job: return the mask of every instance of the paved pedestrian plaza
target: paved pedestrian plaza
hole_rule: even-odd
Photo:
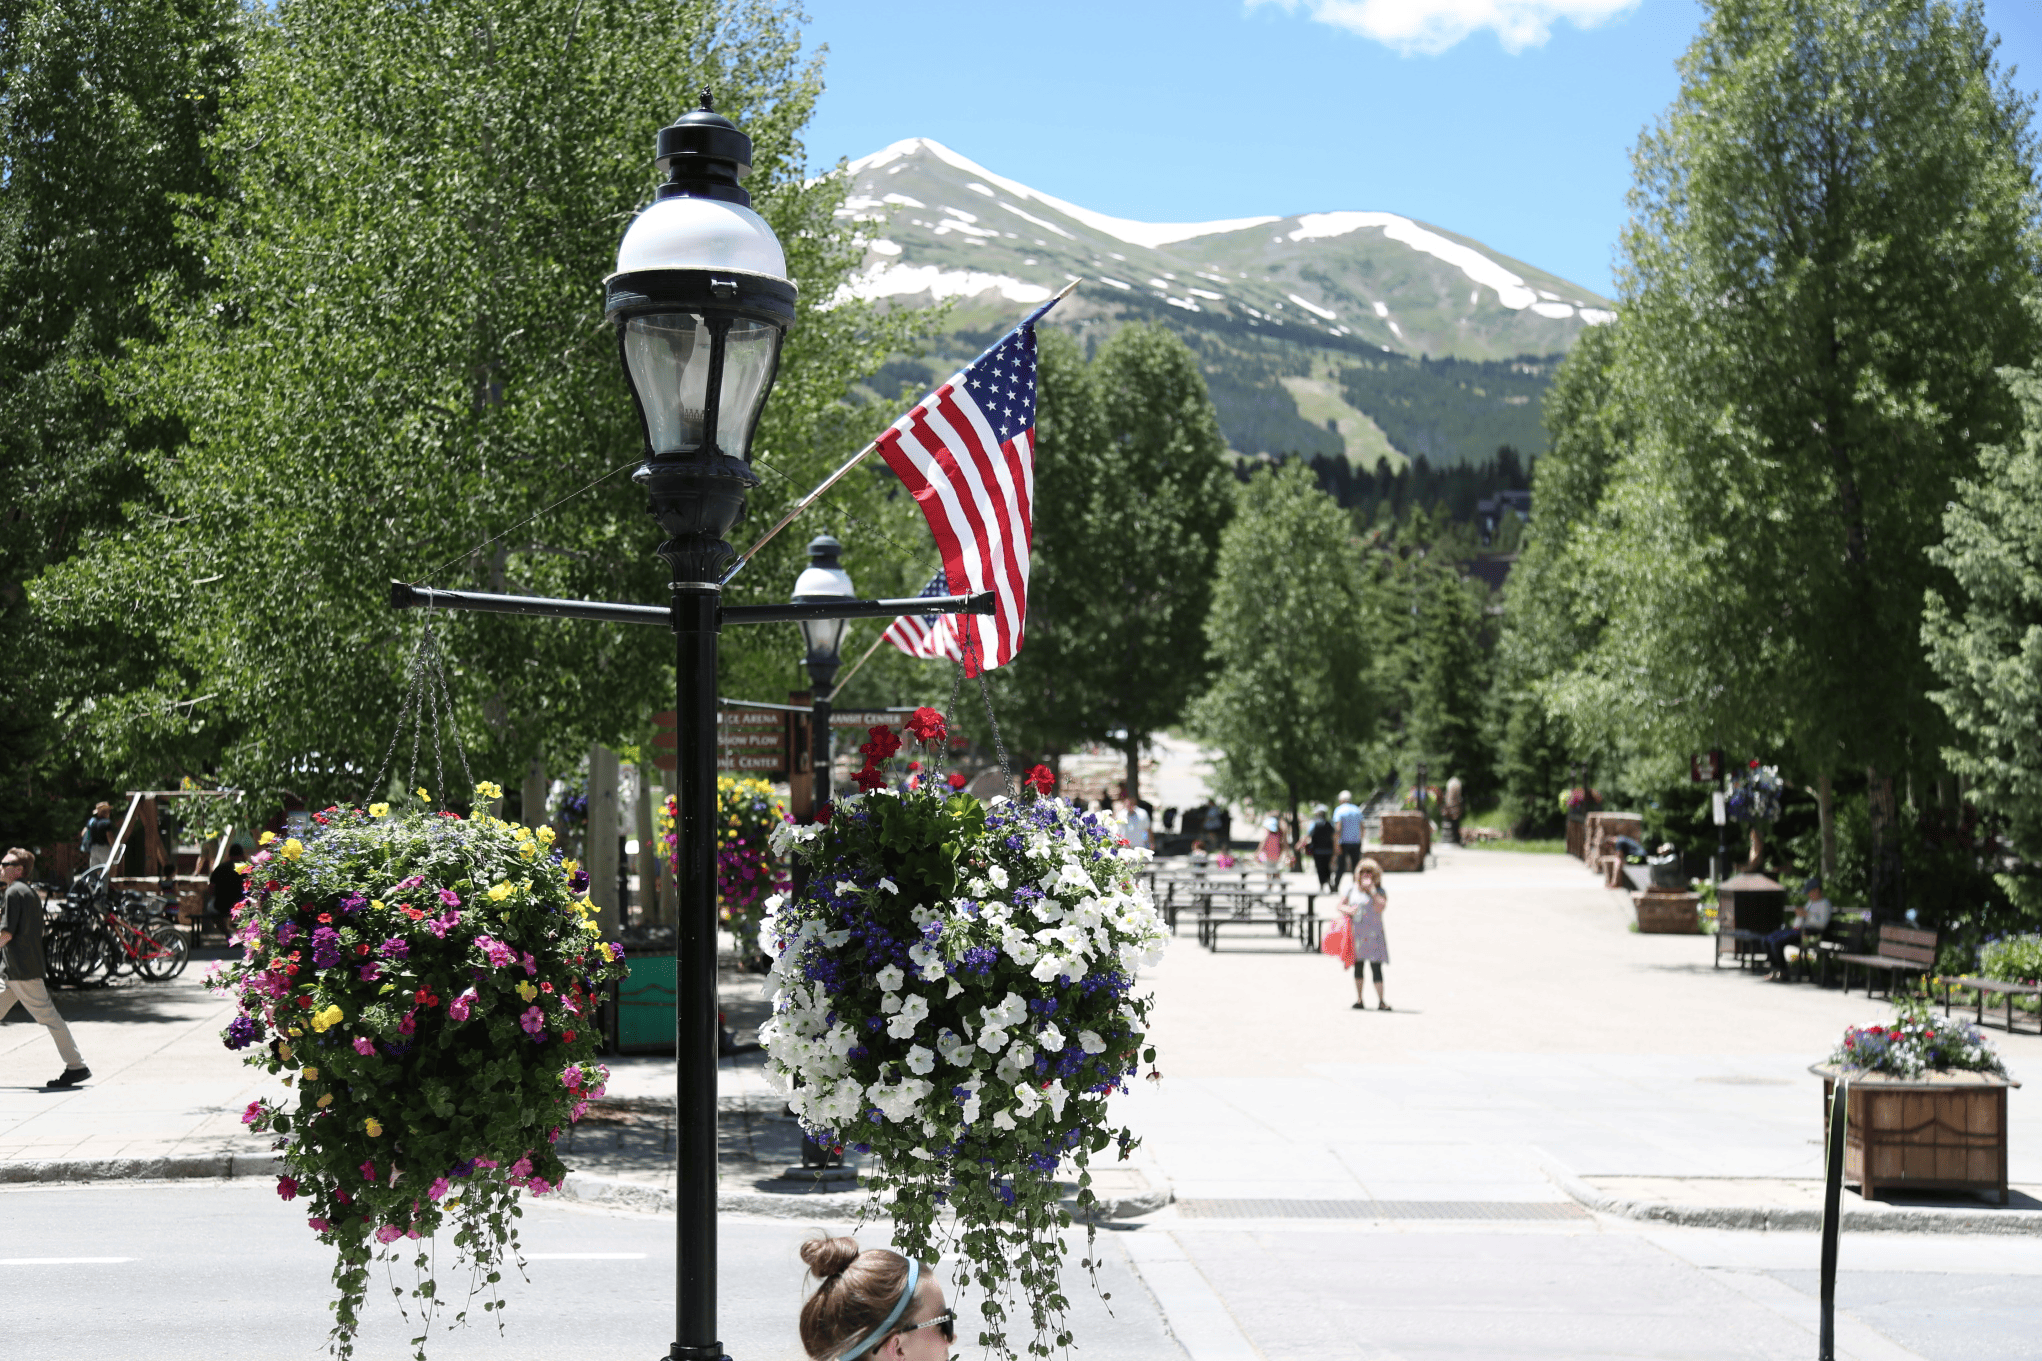
[[[1817,1235],[1695,1226],[1761,1206],[1809,1205],[1820,1170],[1819,1082],[1807,1073],[1847,1024],[1884,1018],[1885,1003],[1711,968],[1709,940],[1632,933],[1627,902],[1568,858],[1442,847],[1434,870],[1390,879],[1388,1012],[1352,1010],[1353,988],[1336,963],[1271,933],[1224,938],[1217,954],[1199,948],[1188,924],[1155,974],[1160,1081],[1139,1083],[1122,1110],[1146,1141],[1139,1176],[1174,1194],[1174,1203],[1100,1232],[1104,1302],[1072,1271],[1079,1355],[1115,1358],[1806,1358],[1815,1355]],[[225,1004],[182,985],[60,997],[98,1078],[70,1094],[33,1090],[57,1065],[40,1026],[0,1025],[0,1178],[97,1169],[100,1181],[0,1183],[0,1338],[62,1316],[37,1355],[237,1358],[317,1353],[325,1326],[326,1256],[262,1176],[265,1148],[239,1131],[238,1110],[263,1088],[216,1042]],[[1890,1227],[1845,1235],[1838,1338],[1842,1356],[1974,1361],[2033,1356],[2042,1328],[2042,1235],[2028,1230],[2042,1205],[2042,1098],[2032,1084],[2011,1094],[2013,1205],[2002,1219],[1959,1198],[1892,1211]],[[433,1355],[550,1354],[638,1359],[663,1354],[671,1327],[672,1221],[608,1205],[534,1204],[525,1221],[530,1283],[514,1282],[504,1338],[485,1325],[435,1340]],[[783,1205],[783,1217],[723,1217],[724,1340],[736,1361],[795,1361],[800,1272],[793,1246],[814,1224]],[[786,1144],[752,1054],[725,1067],[727,1190]],[[586,1169],[657,1191],[663,1178],[656,1122],[631,1139],[584,1135]],[[618,1062],[617,1094],[652,1102],[671,1090],[671,1061],[628,1059]],[[1995,1034],[2017,1079],[2042,1076],[2042,1038]],[[360,1356],[400,1357],[409,1334],[392,1312],[371,1327]],[[1685,1225],[1601,1212],[1582,1202],[1685,1205]],[[732,977],[725,1004],[740,1023],[760,1012],[756,980]],[[107,1297],[145,1292],[148,1309],[102,1309]],[[188,1174],[181,1181],[107,1179],[119,1171]],[[1923,1231],[1953,1214],[1978,1232]],[[816,1220],[843,1210],[818,1198]]]

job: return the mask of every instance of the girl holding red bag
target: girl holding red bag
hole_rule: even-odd
[[[1349,931],[1349,942],[1342,957],[1351,957],[1357,998],[1352,1009],[1367,1010],[1363,966],[1372,974],[1378,1000],[1378,1011],[1392,1011],[1384,997],[1382,966],[1389,961],[1381,914],[1387,909],[1387,894],[1381,886],[1382,869],[1373,858],[1363,858],[1356,867],[1353,879],[1338,905]]]

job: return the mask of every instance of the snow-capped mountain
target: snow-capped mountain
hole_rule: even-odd
[[[841,213],[861,224],[867,256],[851,289],[860,296],[913,305],[954,298],[950,339],[928,369],[974,353],[977,343],[1074,279],[1086,281],[1051,317],[1083,331],[1135,319],[1166,321],[1198,351],[1231,442],[1240,452],[1344,453],[1364,466],[1424,453],[1435,463],[1487,457],[1505,441],[1528,453],[1543,447],[1536,399],[1554,360],[1585,327],[1611,318],[1608,301],[1581,287],[1436,227],[1382,211],[1334,211],[1183,224],[1144,223],[1100,214],[1008,179],[933,141],[911,138],[849,164],[850,191]]]

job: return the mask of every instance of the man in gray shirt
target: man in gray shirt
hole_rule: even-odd
[[[4,895],[0,895],[0,961],[4,961],[6,981],[0,988],[0,1019],[4,1019],[18,1001],[33,1019],[49,1029],[66,1067],[63,1073],[46,1085],[52,1088],[72,1088],[92,1076],[74,1042],[68,1026],[51,1001],[44,981],[43,930],[45,911],[40,894],[26,881],[34,867],[34,854],[20,847],[8,849],[0,859],[0,884],[4,884]]]

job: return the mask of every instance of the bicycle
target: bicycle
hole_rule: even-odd
[[[129,891],[112,898],[101,874],[93,870],[81,879],[46,935],[46,965],[59,982],[82,987],[103,971],[108,982],[126,968],[147,981],[168,981],[178,976],[189,963],[190,942],[168,913],[166,900]]]

